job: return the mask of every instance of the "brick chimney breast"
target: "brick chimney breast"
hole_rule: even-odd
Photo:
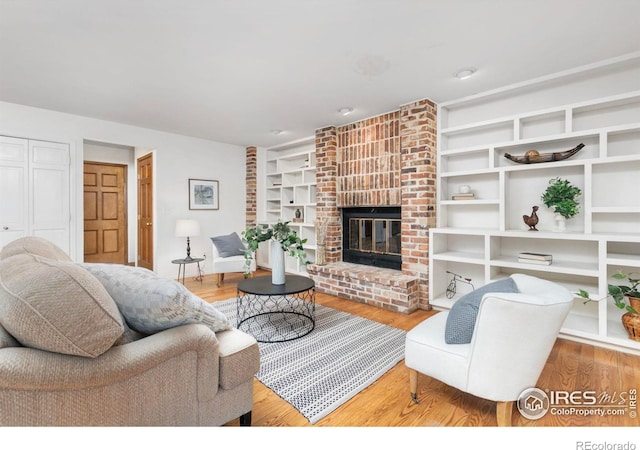
[[[435,103],[425,99],[401,106],[399,110],[339,127],[331,126],[316,130],[317,220],[327,222],[326,260],[329,265],[342,262],[342,233],[340,208],[368,206],[400,206],[402,221],[402,269],[398,276],[403,276],[403,284],[412,292],[398,300],[398,293],[390,290],[370,301],[379,306],[407,313],[419,308],[428,310],[428,271],[429,249],[428,224],[435,224],[436,204],[436,125],[437,109]],[[335,292],[326,286],[337,286],[336,273],[332,275],[329,267],[319,271],[310,266],[310,272],[320,291]],[[361,292],[361,280],[353,279],[354,286],[349,287],[349,299],[359,299],[353,292]],[[363,266],[354,272],[361,277],[377,268]],[[395,279],[389,273],[384,280]],[[340,279],[340,285],[350,282]],[[338,273],[343,274],[343,266]]]

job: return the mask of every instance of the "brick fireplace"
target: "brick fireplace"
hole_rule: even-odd
[[[316,208],[318,221],[326,222],[326,265],[308,265],[307,270],[316,283],[316,290],[407,314],[418,309],[428,309],[428,265],[429,255],[428,228],[435,225],[436,185],[436,105],[429,100],[421,100],[401,106],[399,110],[340,127],[331,126],[316,130]],[[341,208],[399,206],[401,211],[401,270],[396,270],[343,262],[343,236]]]

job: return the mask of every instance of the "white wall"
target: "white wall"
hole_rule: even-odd
[[[234,231],[241,232],[245,224],[245,147],[216,142],[111,122],[8,103],[0,101],[0,134],[19,137],[67,143],[72,147],[71,188],[74,195],[71,200],[71,257],[78,262],[83,260],[83,208],[82,173],[84,141],[88,140],[136,148],[135,157],[140,157],[140,148],[149,149],[154,152],[155,250],[155,271],[162,276],[177,278],[177,267],[170,260],[186,256],[186,240],[174,236],[175,220],[182,218],[197,219],[200,223],[203,235],[191,239],[191,256],[207,255],[206,273],[210,269],[211,244],[209,237]],[[188,193],[188,178],[218,180],[220,189],[220,210],[189,210]],[[188,267],[187,276],[195,275],[195,267]]]

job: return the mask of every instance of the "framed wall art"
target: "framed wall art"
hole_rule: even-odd
[[[189,179],[189,210],[219,210],[219,184],[217,180]]]

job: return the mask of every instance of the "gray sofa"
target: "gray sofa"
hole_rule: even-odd
[[[120,313],[118,306],[95,276],[48,242],[37,238],[23,238],[5,246],[0,257],[0,426],[206,426],[221,425],[240,417],[240,425],[250,425],[253,402],[253,383],[260,364],[259,348],[254,338],[234,328],[214,332],[199,311],[194,322],[147,334],[131,329]]]

